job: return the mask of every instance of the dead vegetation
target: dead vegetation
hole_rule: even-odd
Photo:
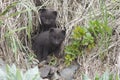
[[[88,26],[89,20],[100,18],[102,17],[101,8],[100,6],[101,4],[99,0],[40,0],[42,5],[35,7],[34,1],[32,0],[19,0],[21,1],[13,0],[1,0],[0,3],[0,58],[3,58],[8,64],[14,63],[19,66],[23,68],[29,68],[28,63],[33,57],[31,53],[30,34],[36,27],[36,24],[37,26],[39,20],[38,17],[39,16],[37,11],[43,6],[46,6],[46,8],[50,8],[55,10],[58,11],[58,19],[57,19],[61,26],[62,27],[66,27],[67,31],[66,39],[64,45],[68,45],[68,41],[71,33],[74,28],[75,27],[79,25],[82,26]],[[91,79],[96,75],[96,73],[100,75],[108,69],[112,73],[119,73],[120,59],[119,60],[120,52],[120,4],[119,0],[106,0],[105,2],[107,11],[112,18],[108,18],[108,25],[113,28],[114,32],[114,35],[112,35],[110,44],[108,48],[106,50],[103,46],[97,47],[97,46],[91,51],[81,57],[79,57],[77,61],[81,65],[80,69],[76,73],[76,80],[82,80],[82,77],[83,73],[88,75]],[[99,58],[100,53],[107,55],[103,59]]]

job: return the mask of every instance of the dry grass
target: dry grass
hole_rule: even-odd
[[[0,58],[4,58],[4,60],[8,63],[16,63],[18,66],[26,68],[28,64],[27,63],[28,61],[25,56],[27,55],[25,51],[26,49],[28,54],[32,53],[31,52],[30,47],[30,41],[27,40],[27,34],[29,38],[30,36],[30,32],[34,31],[31,29],[33,28],[34,30],[38,22],[38,14],[37,10],[43,6],[46,6],[47,8],[51,8],[58,11],[58,21],[61,25],[61,27],[64,27],[65,26],[67,30],[66,40],[65,41],[65,45],[67,45],[70,37],[70,35],[74,27],[78,26],[76,25],[84,26],[88,26],[89,20],[94,19],[100,19],[102,16],[100,4],[99,0],[40,0],[42,5],[37,7],[36,8],[33,0],[20,0],[20,2],[15,4],[18,4],[13,6],[8,8],[8,7],[11,4],[17,1],[18,0],[1,0],[0,3],[0,14],[2,11],[3,13],[5,9],[7,13],[0,15]],[[113,27],[111,28],[115,29],[115,35],[113,35],[111,39],[110,45],[107,50],[101,47],[97,47],[91,52],[86,52],[90,54],[86,55],[84,55],[83,58],[78,58],[78,61],[81,66],[79,71],[78,72],[76,80],[82,80],[81,77],[82,73],[88,74],[88,76],[92,78],[97,73],[101,75],[106,69],[108,69],[113,73],[119,72],[118,65],[119,67],[120,62],[118,58],[118,57],[120,54],[120,3],[117,1],[119,0],[106,0],[105,2],[108,13],[114,18],[109,18],[108,22],[110,27]],[[103,61],[99,58],[95,58],[98,57],[100,53],[106,53],[107,57]],[[26,45],[25,47],[23,44],[23,43]],[[9,9],[7,11],[6,8],[7,8]],[[25,50],[23,50],[24,47],[25,49]],[[22,2],[21,3],[21,4],[18,3]],[[105,52],[108,51],[110,52]],[[2,21],[2,25],[1,23]]]

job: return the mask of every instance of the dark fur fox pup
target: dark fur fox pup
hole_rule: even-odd
[[[39,14],[40,12],[40,18],[41,22],[40,27],[40,31],[46,31],[50,29],[51,28],[57,28],[56,23],[57,13],[58,12],[50,9],[40,9]]]
[[[42,4],[40,0],[33,0],[36,6],[41,6]]]
[[[51,28],[50,30],[42,32],[38,35],[33,38],[33,42],[32,47],[34,51],[35,52],[37,57],[39,61],[45,60],[50,53],[54,53],[54,55],[58,57],[60,49],[62,43],[65,38],[66,31],[58,28]]]

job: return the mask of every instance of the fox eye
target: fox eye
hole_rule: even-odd
[[[49,19],[53,21],[55,19]]]
[[[56,36],[53,36],[54,39],[56,39]]]

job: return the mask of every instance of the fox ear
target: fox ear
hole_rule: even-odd
[[[52,28],[51,27],[50,32],[54,32],[54,29]]]
[[[56,17],[57,15],[57,11],[53,11],[53,13]]]
[[[42,13],[48,11],[45,9],[40,9],[39,12]]]

